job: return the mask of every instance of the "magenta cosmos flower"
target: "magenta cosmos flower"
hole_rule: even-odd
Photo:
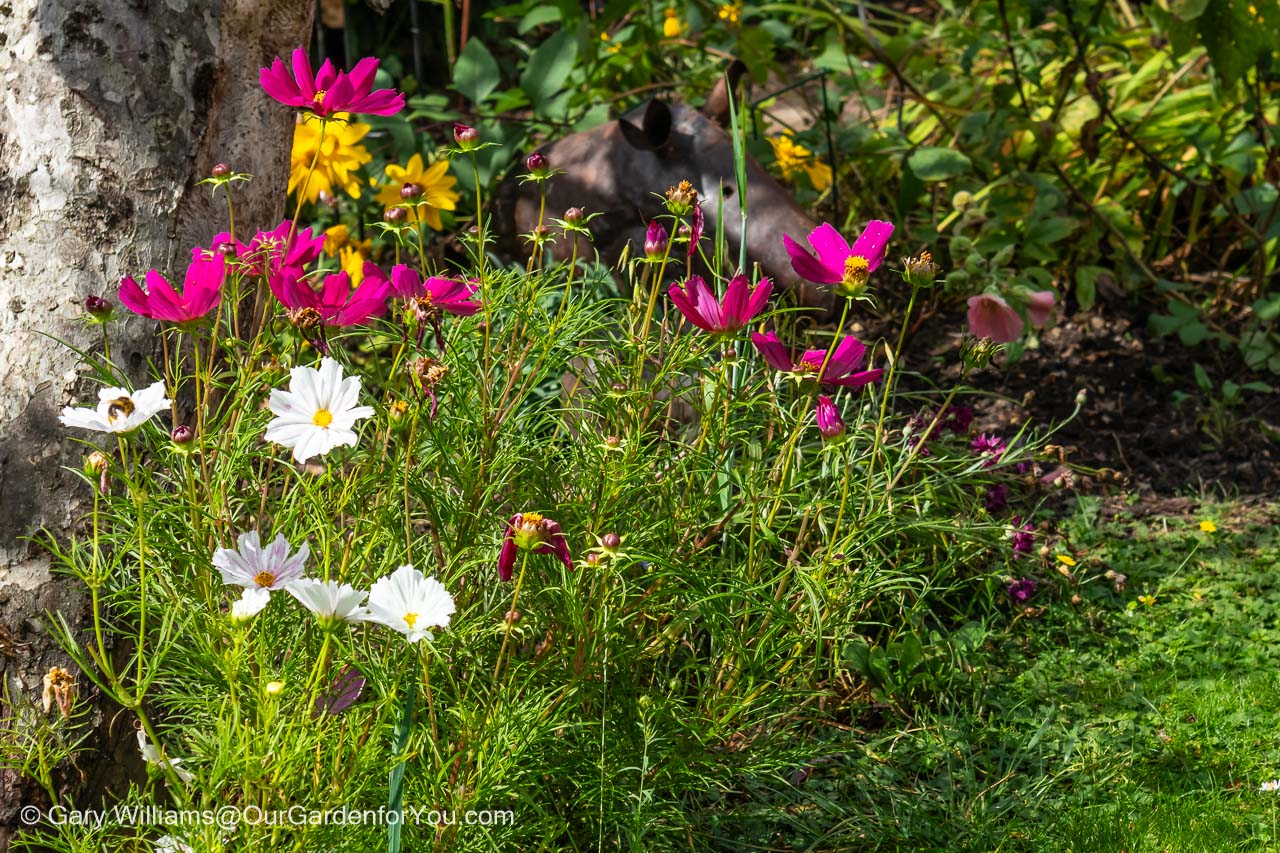
[[[822,385],[857,388],[878,380],[883,373],[882,369],[861,371],[866,354],[866,347],[853,336],[847,336],[834,348],[828,361],[826,349],[806,350],[797,361],[792,362],[788,351],[774,332],[752,333],[751,341],[771,366],[780,371],[793,374],[800,378],[817,378]],[[826,359],[826,370],[821,369]]]
[[[182,294],[178,293],[163,276],[153,269],[147,272],[145,279],[145,289],[129,276],[123,278],[118,291],[120,302],[135,313],[147,318],[176,323],[186,323],[201,319],[218,306],[226,270],[224,258],[220,256],[206,257],[200,248],[193,251],[193,259],[187,269]]]
[[[433,306],[445,312],[461,316],[471,316],[482,308],[482,304],[473,300],[477,288],[469,283],[438,276],[431,276],[424,281],[417,271],[406,265],[402,264],[392,268],[391,287],[396,296],[406,299],[426,300]]]
[[[723,302],[718,302],[714,294],[701,276],[690,276],[684,283],[673,283],[669,289],[669,295],[683,315],[695,326],[714,335],[733,335],[745,326],[764,309],[773,286],[768,278],[763,278],[751,291],[746,275],[734,276],[728,283]]]
[[[572,570],[572,560],[565,537],[558,523],[537,513],[516,513],[508,522],[498,561],[499,578],[504,582],[512,580],[517,550],[530,550],[536,554],[555,554],[568,570]]]
[[[404,108],[404,95],[392,89],[371,90],[380,61],[375,58],[364,58],[348,73],[337,71],[329,60],[325,60],[318,73],[314,73],[306,51],[300,47],[292,54],[292,75],[281,58],[276,57],[271,66],[260,69],[260,84],[268,95],[285,105],[307,109],[321,118],[328,118],[339,112],[348,112],[391,116]]]
[[[816,258],[788,235],[783,234],[783,241],[794,270],[801,278],[819,284],[831,285],[840,293],[850,296],[860,296],[870,275],[884,260],[888,242],[894,230],[893,223],[872,219],[851,247],[835,228],[828,223],[822,224],[808,235],[808,241],[817,253]]]
[[[327,274],[318,293],[297,268],[287,267],[269,274],[268,282],[274,295],[289,310],[291,318],[296,322],[307,314],[318,318],[322,325],[332,327],[343,327],[366,323],[371,317],[384,315],[389,291],[387,281],[374,264],[366,263],[365,278],[353,289],[347,271]]]

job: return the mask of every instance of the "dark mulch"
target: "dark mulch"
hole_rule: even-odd
[[[1277,377],[1249,374],[1208,346],[1190,350],[1175,340],[1152,337],[1140,308],[1111,304],[1102,309],[1063,318],[1041,334],[1039,347],[1027,350],[1019,360],[989,369],[972,379],[973,385],[1002,393],[1007,398],[981,402],[976,427],[1009,435],[1028,417],[1038,425],[1064,420],[1072,413],[1077,393],[1084,388],[1089,396],[1080,415],[1055,436],[1055,443],[1069,446],[1071,463],[1089,468],[1111,468],[1126,475],[1128,489],[1148,498],[1194,491],[1225,496],[1274,494],[1280,475],[1280,394],[1247,393],[1243,404],[1227,412],[1221,437],[1206,425],[1214,412],[1211,402],[1196,386],[1193,370],[1197,360],[1207,369],[1217,388],[1225,378],[1241,383],[1255,379],[1278,385]],[[918,347],[937,353],[953,366],[963,315],[927,319],[907,353]],[[1177,403],[1177,391],[1189,396]]]

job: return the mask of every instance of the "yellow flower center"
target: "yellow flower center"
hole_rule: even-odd
[[[847,258],[845,262],[844,271],[844,282],[850,284],[860,284],[865,282],[869,274],[869,264],[866,258],[855,255]]]
[[[313,102],[314,106],[318,107],[322,106],[323,99],[327,93],[326,90],[318,90],[313,97]]]
[[[313,415],[313,424],[321,428],[325,428],[329,427],[333,420],[332,414],[326,409],[320,409]]]
[[[541,514],[532,512],[526,512],[522,514],[522,527],[533,527],[538,525],[542,522],[544,517]]]
[[[269,587],[276,582],[276,576],[272,573],[267,571],[263,571],[256,574],[253,579],[255,583],[260,587]]]
[[[410,629],[414,628],[419,614],[412,612],[407,612],[403,618]]]

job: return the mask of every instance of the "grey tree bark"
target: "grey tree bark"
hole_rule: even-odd
[[[156,268],[180,283],[190,249],[227,227],[224,203],[196,185],[218,161],[254,175],[252,183],[237,183],[237,227],[273,226],[282,218],[293,112],[269,99],[257,85],[258,68],[308,41],[315,0],[0,0],[0,416],[0,673],[4,680],[0,729],[0,852],[20,827],[19,806],[47,804],[47,795],[11,767],[22,719],[39,712],[43,675],[54,665],[68,666],[46,630],[46,613],[60,612],[75,626],[86,612],[75,581],[51,574],[49,557],[27,537],[42,527],[63,538],[77,530],[89,493],[63,466],[79,467],[87,448],[74,442],[56,419],[62,405],[94,399],[94,389],[79,379],[76,355],[50,337],[93,348],[98,334],[82,321],[85,295],[113,295],[121,276]],[[116,709],[99,709],[92,751],[61,771],[56,784],[60,796],[94,801],[127,773],[138,749],[127,724],[110,725]],[[138,381],[145,372],[146,359],[157,345],[154,322],[135,318],[113,330],[113,356]],[[88,679],[78,677],[80,695],[91,695]]]

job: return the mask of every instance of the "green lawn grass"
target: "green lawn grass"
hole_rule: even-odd
[[[798,789],[804,800],[790,805],[795,849],[830,850],[1238,851],[1280,849],[1280,793],[1259,792],[1260,784],[1280,777],[1280,569],[1272,509],[1204,508],[1196,518],[1124,518],[1098,524],[1098,503],[1085,497],[1060,527],[1064,538],[1036,561],[1042,589],[1024,613],[1011,606],[1007,622],[966,628],[984,638],[972,648],[952,642],[966,679],[949,678],[934,697],[884,710],[883,726],[855,728]],[[1074,555],[1073,580],[1061,575],[1056,554]],[[1201,532],[1200,519],[1216,519],[1217,531]],[[1120,592],[1107,570],[1128,576]]]

